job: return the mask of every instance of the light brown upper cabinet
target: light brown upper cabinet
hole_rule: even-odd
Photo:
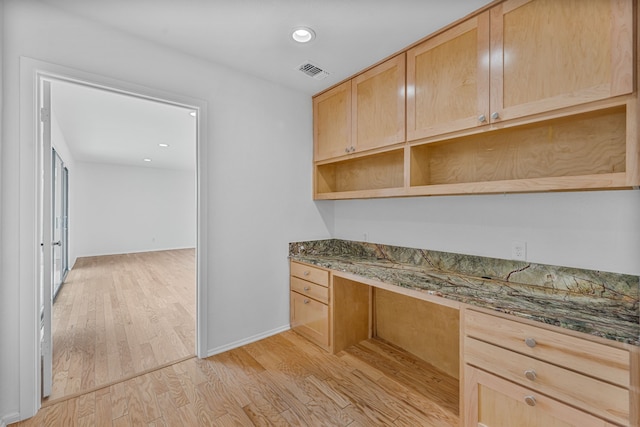
[[[407,52],[407,137],[410,141],[572,106],[631,93],[633,88],[633,3],[627,0],[509,0],[422,43]]]
[[[314,148],[315,146],[314,158],[316,161],[343,155],[350,150],[352,133],[351,128],[351,81],[347,81],[313,98],[314,132]]]
[[[491,29],[490,67],[491,81],[491,120],[507,120],[630,93],[633,89],[633,3],[627,0],[509,0],[492,8],[490,21]]]
[[[407,140],[413,140],[486,124],[489,119],[489,13],[485,12],[425,41],[407,52]]]
[[[405,54],[403,53],[359,75],[352,80],[352,104],[353,134],[352,138],[356,151],[361,151],[399,143],[405,141]]]
[[[315,161],[323,160],[403,142],[405,141],[405,54],[402,53],[336,87],[313,98],[314,122]]]
[[[366,70],[346,82],[314,97],[315,154],[314,171],[314,199],[326,199],[422,196],[428,195],[621,189],[640,185],[640,101],[637,88],[640,9],[637,0],[507,0],[492,3],[475,14],[421,41],[391,59]]]

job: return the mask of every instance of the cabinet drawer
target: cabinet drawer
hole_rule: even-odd
[[[292,276],[290,285],[292,290],[321,302],[327,304],[329,300],[329,291],[328,287],[323,286],[312,283]]]
[[[465,316],[465,335],[503,347],[541,360],[587,374],[625,388],[629,388],[629,368],[630,360],[628,351],[598,343],[502,318],[466,309]]]
[[[329,347],[329,309],[328,305],[321,303],[294,291],[290,292],[291,326],[293,330],[326,349]]]
[[[499,376],[555,398],[568,404],[590,412],[598,416],[626,425],[629,421],[629,391],[624,388],[607,383],[506,349],[471,338],[465,336],[464,343],[465,363],[487,370]]]
[[[465,370],[465,401],[467,402],[463,416],[463,426],[485,426],[489,427],[500,426],[573,427],[613,427],[615,426],[599,418],[527,388],[518,385],[494,375],[466,365]]]
[[[290,271],[291,269],[291,275],[323,286],[327,287],[329,282],[329,272],[309,265],[295,262],[291,262]]]

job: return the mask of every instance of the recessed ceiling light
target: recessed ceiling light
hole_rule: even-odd
[[[313,40],[316,35],[313,29],[306,27],[296,27],[291,31],[291,36],[293,40],[299,43],[307,43]]]
[[[169,144],[163,143],[159,143],[158,145],[159,147],[163,147],[164,148],[169,147]]]
[[[150,162],[153,160],[150,158],[144,158],[143,161],[146,162]]]

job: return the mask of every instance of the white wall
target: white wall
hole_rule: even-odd
[[[56,116],[55,110],[53,110],[51,114],[51,140],[52,146],[56,151],[63,161],[66,167],[70,170],[74,168],[75,159],[69,148]],[[55,91],[53,87],[52,96],[55,96]]]
[[[73,232],[71,240],[78,257],[196,247],[196,180],[194,171],[167,170],[148,167],[137,167],[77,162],[71,178],[74,183],[74,190],[70,195],[74,202],[70,215],[73,220]]]
[[[461,196],[341,201],[335,203],[334,237],[362,241],[366,232],[369,241],[397,245],[498,258],[511,259],[511,245],[513,241],[525,241],[527,245],[527,260],[531,262],[640,275],[640,190],[625,190],[621,191]]]
[[[21,207],[30,206],[33,195],[24,193],[33,183],[30,158],[34,147],[20,148],[20,91],[19,58],[25,56],[103,76],[203,100],[208,103],[207,159],[209,216],[207,225],[208,307],[208,348],[214,350],[288,325],[288,242],[308,238],[328,238],[333,206],[329,203],[314,204],[311,199],[312,118],[310,97],[215,64],[208,63],[61,12],[33,0],[4,0],[3,60],[4,106],[3,121],[1,179],[2,258],[0,311],[3,320],[0,324],[0,417],[19,414],[21,402],[30,390],[19,379],[20,347],[31,338],[23,323],[19,329],[21,287],[34,286],[25,278],[19,262],[32,255],[28,240],[34,226],[20,220]]]

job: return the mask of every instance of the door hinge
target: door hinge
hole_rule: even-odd
[[[46,108],[41,108],[40,111],[40,120],[43,122],[49,122],[50,118],[50,113],[48,109]]]

